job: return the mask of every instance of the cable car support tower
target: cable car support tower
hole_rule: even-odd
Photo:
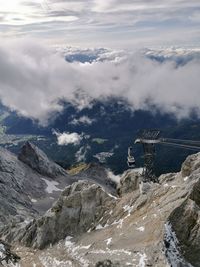
[[[159,130],[150,129],[148,130],[147,129],[140,131],[140,132],[137,139],[136,139],[134,143],[137,144],[142,144],[144,156],[144,166],[142,175],[143,179],[143,182],[158,182],[158,179],[155,174],[155,166],[156,146],[157,144],[161,145],[165,145],[173,147],[177,147],[196,151],[200,151],[200,141],[188,140],[179,139],[165,138],[161,138],[160,135],[161,131]],[[128,163],[129,167],[133,167],[133,161],[134,157],[130,155],[130,149],[129,147],[128,158]],[[132,146],[131,149],[132,151]]]

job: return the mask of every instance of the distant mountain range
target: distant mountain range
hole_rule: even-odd
[[[133,51],[116,50],[101,48],[89,49],[83,49],[72,47],[56,47],[56,51],[64,57],[66,61],[72,63],[72,62],[89,63],[97,62],[112,61],[118,62],[119,61],[129,57],[131,54],[138,53],[138,51],[132,52]],[[169,47],[171,48],[142,49],[139,53],[153,60],[156,60],[160,62],[170,61],[174,61],[179,65],[185,64],[192,60],[200,60],[200,47],[187,48],[175,47]]]

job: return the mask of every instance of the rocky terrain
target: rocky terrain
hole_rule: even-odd
[[[30,215],[34,218],[30,221],[22,220],[13,224],[8,224],[8,219],[2,222],[1,238],[12,245],[13,252],[22,257],[17,266],[24,267],[48,267],[52,266],[65,267],[77,267],[108,266],[113,267],[136,266],[143,267],[148,266],[163,267],[167,266],[180,267],[200,266],[200,164],[200,153],[188,157],[183,164],[180,172],[161,175],[157,184],[142,184],[141,175],[132,170],[125,171],[117,188],[118,196],[114,195],[107,190],[106,183],[95,183],[95,179],[103,179],[101,170],[98,178],[98,167],[92,166],[92,171],[85,170],[81,173],[74,176],[64,175],[68,180],[68,184],[58,198],[46,212],[38,216],[37,210],[25,208],[23,203],[24,214],[34,210]],[[27,165],[26,157],[20,164],[24,165],[35,174],[37,168],[32,168],[32,163]],[[48,178],[57,183],[59,176],[54,178]],[[40,168],[37,178],[41,177]],[[13,159],[18,162],[17,158],[12,155]],[[29,153],[24,153],[30,159]],[[86,172],[90,176],[88,181]],[[5,156],[9,152],[4,151]],[[36,199],[36,195],[30,196]],[[19,204],[17,203],[17,213]],[[45,163],[49,162],[46,158]],[[94,178],[92,182],[92,173]]]
[[[0,198],[1,202],[0,213],[0,222],[6,224],[15,221],[22,221],[31,219],[40,213],[48,209],[59,195],[63,187],[70,184],[74,181],[64,170],[46,157],[43,152],[30,143],[28,141],[22,148],[20,155],[17,158],[17,156],[2,148],[0,148]]]

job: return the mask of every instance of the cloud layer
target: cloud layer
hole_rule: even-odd
[[[3,42],[0,48],[0,98],[5,105],[25,116],[38,120],[43,124],[47,123],[54,113],[63,111],[59,100],[64,99],[76,105],[80,108],[89,105],[92,99],[105,99],[109,97],[120,97],[126,100],[131,106],[133,110],[142,109],[148,110],[154,106],[163,112],[168,112],[173,113],[178,117],[188,116],[194,107],[199,113],[200,101],[199,94],[200,74],[200,64],[199,60],[193,60],[184,65],[178,67],[174,62],[160,63],[150,59],[140,53],[133,54],[116,61],[110,60],[83,64],[75,62],[71,63],[66,62],[60,55],[31,40],[27,42],[7,44]]]
[[[0,0],[0,31],[2,37],[11,36],[30,36],[39,37],[46,40],[47,38],[56,42],[67,42],[73,44],[87,43],[88,45],[117,44],[121,46],[130,45],[128,46],[143,44],[173,44],[188,43],[190,44],[199,42],[200,10],[200,5],[199,1],[195,0],[188,1],[184,0],[165,0],[161,1],[155,0],[93,0],[72,0],[68,1],[62,0],[32,0],[28,1],[20,0]]]

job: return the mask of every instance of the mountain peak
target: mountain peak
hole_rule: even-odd
[[[22,147],[20,152],[18,156],[18,159],[26,164],[39,173],[43,175],[48,176],[54,178],[58,176],[65,176],[68,174],[64,171],[65,170],[52,161],[47,157],[45,153],[36,146],[30,142],[26,142]]]

